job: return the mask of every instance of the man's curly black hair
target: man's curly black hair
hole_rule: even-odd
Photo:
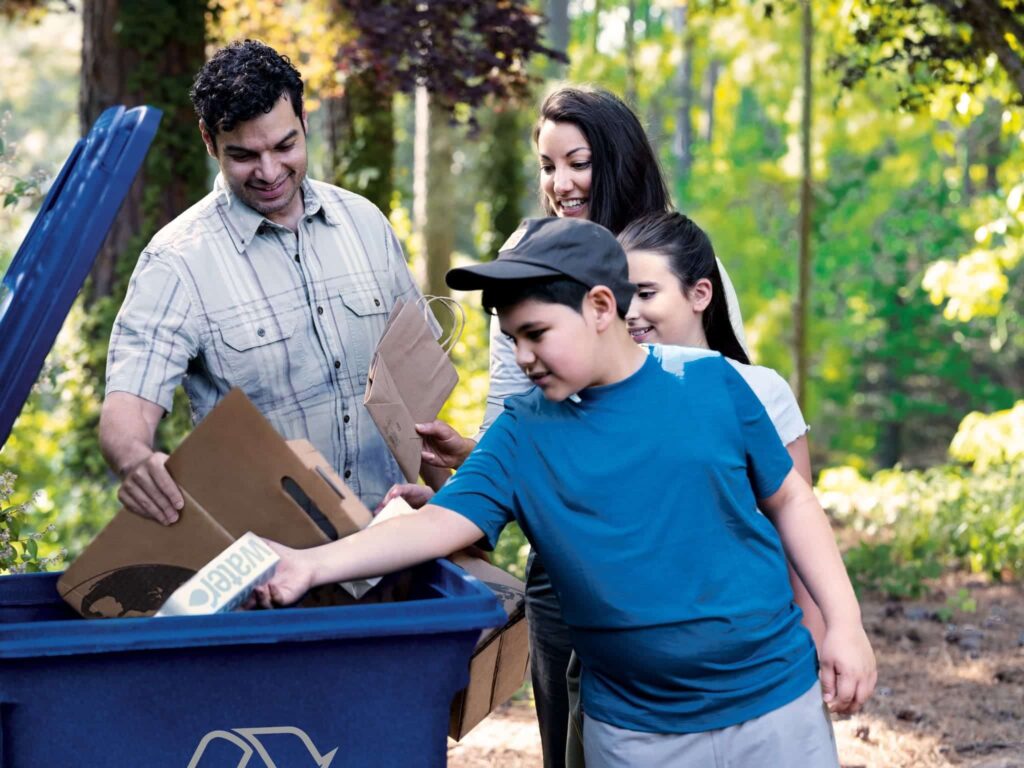
[[[272,110],[285,92],[297,116],[301,118],[303,107],[303,84],[300,74],[287,57],[261,42],[249,39],[231,43],[218,51],[197,73],[189,94],[196,112],[214,141],[217,133],[232,130],[240,123]]]

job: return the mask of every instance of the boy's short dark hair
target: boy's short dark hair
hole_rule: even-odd
[[[273,110],[283,93],[287,95],[296,116],[301,118],[303,107],[303,84],[300,74],[287,58],[260,41],[248,40],[231,43],[218,51],[197,73],[190,91],[190,96],[197,114],[214,142],[217,133],[232,130],[240,123]]]
[[[512,306],[528,300],[533,300],[543,303],[558,304],[566,306],[581,314],[584,299],[591,288],[571,278],[552,278],[539,280],[510,281],[502,283],[497,283],[483,289],[482,303],[486,313],[495,314],[498,309]],[[627,310],[617,306],[617,312],[620,318],[624,319]]]

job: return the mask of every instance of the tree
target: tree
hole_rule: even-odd
[[[90,277],[86,297],[87,305],[109,296],[118,304],[141,246],[156,230],[198,199],[206,189],[206,152],[197,132],[196,121],[188,96],[192,78],[204,60],[206,3],[202,0],[131,0],[90,0],[83,8],[82,70],[79,115],[83,135],[106,107],[119,104],[133,105],[147,104],[160,108],[164,114],[157,137],[150,149],[143,169],[137,178],[99,254]],[[96,331],[105,334],[110,328],[106,323]]]
[[[813,23],[811,0],[802,0],[801,26],[803,90],[801,104],[801,175],[800,192],[798,280],[794,312],[794,365],[795,393],[801,408],[805,408],[808,371],[808,334],[811,263],[811,236],[813,208],[812,185],[812,136],[813,88],[812,75],[813,53]]]
[[[350,75],[345,81],[343,94],[325,99],[327,135],[334,183],[365,196],[385,213],[390,210],[394,186],[393,178],[395,141],[394,130],[393,94],[385,89],[370,70]]]
[[[675,24],[678,50],[681,61],[676,71],[675,89],[679,100],[676,118],[676,124],[672,147],[676,162],[677,178],[681,181],[688,179],[693,161],[693,61],[695,53],[695,39],[691,27],[689,2],[681,2],[673,8],[673,19]]]
[[[857,0],[849,6],[850,42],[833,57],[830,66],[842,74],[842,84],[849,87],[880,71],[896,73],[902,106],[919,106],[933,95],[938,86],[949,85],[971,89],[991,79],[988,58],[994,56],[1014,89],[1018,101],[1024,100],[1024,56],[1020,44],[1024,39],[1024,4],[1018,0],[995,2],[983,0]]]

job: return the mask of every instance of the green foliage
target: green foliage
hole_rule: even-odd
[[[1005,580],[1024,576],[1024,462],[1016,451],[1020,450],[1020,426],[1024,405],[1022,401],[1011,411],[986,417],[973,414],[965,420],[950,450],[960,458],[973,460],[975,465],[945,464],[921,471],[883,470],[867,480],[850,466],[824,470],[817,486],[819,498],[835,519],[858,534],[859,543],[848,550],[844,559],[857,588],[879,591],[898,597],[916,597],[927,591],[930,581],[949,568],[959,568]]]
[[[15,475],[9,472],[0,472],[0,574],[35,572],[47,570],[51,567],[60,563],[66,553],[63,549],[49,556],[42,553],[41,546],[57,529],[51,524],[42,532],[33,531],[31,524],[26,525],[26,515],[37,495],[30,500],[19,503],[13,503]]]
[[[977,601],[967,589],[961,588],[956,595],[952,595],[947,598],[945,605],[936,611],[936,615],[941,621],[946,622],[951,621],[956,613],[975,613],[977,610]]]

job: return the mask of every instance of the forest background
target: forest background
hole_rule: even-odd
[[[310,174],[365,194],[389,214],[424,291],[444,294],[443,273],[453,264],[490,258],[521,217],[538,214],[537,163],[529,135],[541,96],[558,81],[586,82],[610,89],[636,108],[657,149],[676,205],[708,231],[737,288],[753,360],[790,376],[808,419],[817,492],[832,516],[857,587],[899,597],[923,595],[943,572],[957,569],[1009,581],[1024,573],[1024,262],[1024,107],[1024,8],[1015,0],[891,0],[776,0],[481,0],[308,0],[91,0],[79,3],[4,0],[0,22],[0,273],[8,266],[51,180],[75,142],[107,105],[148,103],[165,111],[161,128],[136,184],[0,458],[0,571],[55,567],[82,549],[116,510],[116,481],[99,454],[96,433],[110,326],[141,248],[158,228],[207,192],[216,169],[203,150],[187,95],[191,77],[211,50],[234,38],[259,37],[291,57],[306,78],[310,123]],[[454,354],[461,381],[443,414],[465,435],[476,432],[487,387],[487,320],[471,297],[458,296],[467,305],[468,323]],[[159,428],[161,445],[171,450],[189,429],[188,405],[179,390],[173,414]],[[501,540],[498,562],[521,574],[526,549],[520,532],[511,529]]]

